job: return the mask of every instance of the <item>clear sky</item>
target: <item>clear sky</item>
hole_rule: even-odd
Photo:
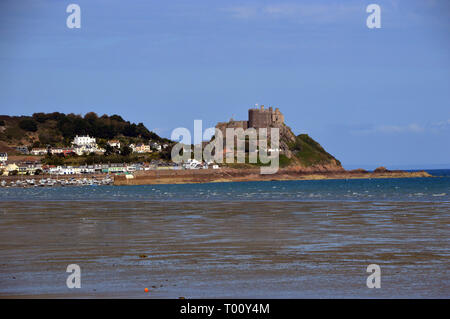
[[[17,115],[30,115],[35,112],[85,113],[93,110],[100,115],[116,113],[133,122],[142,122],[150,129],[165,137],[176,127],[192,128],[194,119],[202,119],[206,127],[230,119],[247,119],[247,109],[257,103],[279,107],[295,134],[308,133],[349,168],[358,167],[371,168],[381,165],[393,168],[426,168],[440,164],[450,169],[450,0],[346,1],[260,1],[208,0],[204,1],[94,0],[1,0],[0,8],[0,114]],[[381,7],[381,29],[369,29],[366,25],[366,5],[377,2]],[[81,29],[69,29],[66,25],[66,8],[71,2],[81,6]]]

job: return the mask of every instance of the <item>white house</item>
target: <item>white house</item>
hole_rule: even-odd
[[[6,153],[0,153],[0,162],[6,162],[8,159],[8,154]]]
[[[116,147],[116,148],[120,149],[121,145],[119,140],[109,140],[108,143],[111,147]]]
[[[129,172],[133,172],[137,170],[135,165],[127,165],[126,167],[126,171]]]
[[[30,153],[33,155],[46,155],[47,153],[47,149],[43,148],[33,148]]]
[[[72,143],[73,144],[79,146],[92,146],[96,145],[96,138],[92,137],[88,136],[90,135],[84,136],[79,136],[77,134]]]
[[[151,143],[151,148],[156,149],[154,150],[160,151],[162,150],[162,146],[159,144],[155,142]]]
[[[74,152],[78,155],[80,155],[92,153],[103,153],[106,151],[103,149],[98,147],[97,143],[96,142],[96,138],[92,137],[88,136],[90,135],[84,136],[79,136],[77,135],[72,142],[74,146]]]
[[[75,174],[75,169],[73,167],[69,166],[68,167],[64,167],[60,168],[60,174],[65,175],[70,175]]]
[[[50,168],[50,174],[65,175],[81,174],[81,168],[77,167],[67,166],[68,167],[60,166],[56,166],[58,167],[54,167]]]
[[[80,167],[79,170],[80,168],[80,173],[85,173],[83,174],[91,173],[95,173],[95,168],[93,166],[89,166],[87,167]]]
[[[49,173],[52,174],[59,174],[60,172],[61,167],[59,166],[55,167],[50,167],[49,169]]]

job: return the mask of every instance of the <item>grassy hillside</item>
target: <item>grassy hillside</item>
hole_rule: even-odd
[[[287,143],[292,156],[288,156],[284,154],[279,154],[279,167],[284,168],[290,166],[298,166],[309,167],[317,165],[322,165],[341,166],[341,162],[327,152],[321,145],[306,134],[301,134],[297,136],[292,134],[293,141]],[[235,163],[224,163],[225,166],[242,169],[249,168],[253,168],[256,166],[267,166],[271,163],[262,164],[259,159],[257,163],[249,163],[248,156],[246,154],[246,162],[241,164],[237,163],[235,156]]]
[[[295,157],[302,165],[307,167],[315,165],[324,165],[328,164],[335,163],[340,166],[341,165],[340,161],[339,161],[330,154],[317,142],[308,135],[306,134],[301,134],[295,137],[295,142],[292,142],[289,146]]]

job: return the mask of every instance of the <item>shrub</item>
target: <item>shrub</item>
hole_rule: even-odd
[[[42,123],[46,122],[49,117],[48,118],[47,114],[41,112],[39,113],[34,113],[32,116],[34,120],[40,123]]]
[[[127,156],[131,154],[132,153],[132,149],[128,146],[124,145],[125,146],[122,146],[120,154],[123,156]]]
[[[36,122],[32,119],[31,118],[27,118],[22,120],[19,122],[19,127],[24,130],[27,131],[36,132],[37,130],[37,126]]]

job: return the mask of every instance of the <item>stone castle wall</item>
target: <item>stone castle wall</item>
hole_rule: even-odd
[[[226,128],[243,128],[244,130],[248,128],[265,128],[282,125],[284,122],[284,116],[277,107],[274,111],[272,107],[265,109],[263,105],[259,108],[253,108],[248,110],[248,121],[235,121],[232,119],[228,122],[220,122],[215,126],[222,131],[223,136],[225,136]]]
[[[222,133],[224,138],[226,135],[226,128],[241,128],[245,130],[248,128],[248,121],[235,121],[232,119],[228,122],[219,122],[216,126],[216,128],[220,130]]]

